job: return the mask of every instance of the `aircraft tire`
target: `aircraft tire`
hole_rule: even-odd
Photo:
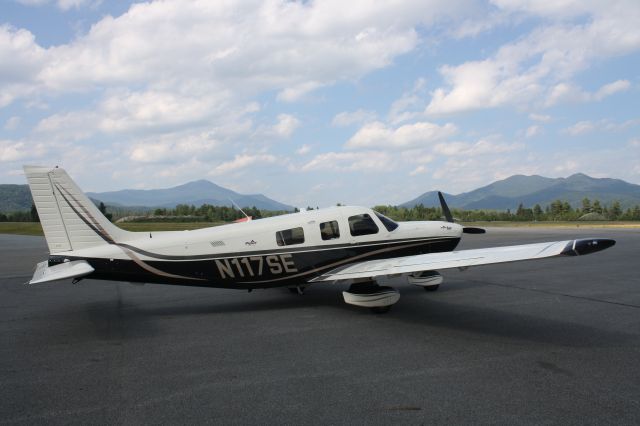
[[[428,292],[432,292],[438,290],[439,286],[439,283],[438,285],[426,286],[423,287],[424,290]]]

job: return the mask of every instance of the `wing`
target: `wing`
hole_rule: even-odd
[[[475,266],[555,257],[584,255],[606,249],[614,245],[616,241],[609,239],[598,239],[594,238],[511,246],[467,250],[400,257],[360,262],[351,264],[334,269],[316,278],[311,281],[330,281],[360,278],[373,278],[379,276],[409,273],[430,270],[437,270]]]

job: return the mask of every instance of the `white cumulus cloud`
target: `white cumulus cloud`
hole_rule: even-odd
[[[296,150],[296,153],[299,155],[304,155],[310,152],[311,150],[311,146],[306,144],[305,144]]]
[[[335,115],[332,121],[332,125],[338,127],[344,127],[349,126],[355,124],[361,124],[367,122],[376,120],[376,114],[374,111],[370,111],[362,109],[359,109],[354,111],[344,111],[339,113]]]
[[[627,80],[618,80],[611,83],[607,84],[603,86],[594,94],[594,98],[597,100],[603,99],[616,93],[628,90],[631,86],[631,83]]]
[[[527,128],[525,132],[525,137],[529,138],[533,137],[537,135],[541,132],[542,129],[541,126],[537,125],[532,125]]]
[[[288,114],[281,114],[277,116],[278,120],[277,125],[274,125],[273,129],[276,134],[281,137],[290,137],[293,133],[300,125],[300,121],[295,116]]]
[[[414,176],[426,173],[428,170],[427,166],[421,165],[413,169],[409,174],[410,176]]]
[[[437,144],[434,148],[435,153],[447,156],[474,156],[490,154],[500,154],[515,151],[521,149],[524,145],[517,143],[510,144],[502,143],[498,143],[483,139],[474,143],[458,142],[443,143]]]
[[[24,147],[25,149],[24,143],[20,142],[4,141],[0,140],[0,161],[14,161],[23,158],[25,155]]]
[[[365,125],[353,136],[346,142],[346,147],[351,148],[369,148],[373,147],[393,149],[394,148],[408,148],[418,146],[422,146],[443,140],[453,135],[457,132],[456,126],[451,123],[440,125],[428,122],[420,122],[404,125],[394,129],[381,122],[376,121]]]
[[[534,105],[546,96],[546,106],[565,100],[582,100],[606,96],[624,89],[624,83],[617,83],[592,96],[579,88],[570,80],[577,72],[586,68],[592,61],[625,54],[640,49],[640,30],[637,23],[640,18],[640,3],[632,0],[613,1],[608,4],[593,2],[555,2],[556,6],[544,7],[543,2],[515,1],[495,1],[497,6],[503,8],[511,13],[532,13],[553,18],[559,22],[540,27],[518,41],[505,44],[493,55],[483,60],[468,61],[458,65],[445,65],[439,69],[447,85],[433,91],[431,100],[426,109],[427,114],[447,114],[468,110],[489,108],[507,105]],[[577,16],[589,16],[587,23],[577,23],[572,20]]]
[[[20,125],[21,119],[19,116],[10,116],[6,121],[3,127],[6,130],[15,130]]]
[[[567,133],[572,136],[576,136],[586,134],[591,132],[595,130],[596,126],[590,121],[580,121],[570,126],[564,130]]]
[[[257,163],[268,164],[274,163],[278,161],[277,157],[269,154],[258,154],[254,155],[248,154],[241,154],[235,156],[233,160],[222,163],[214,168],[210,173],[210,175],[223,175],[231,172],[235,172],[246,168]]]
[[[544,114],[531,113],[530,115],[529,113],[529,118],[534,121],[545,123],[549,122],[553,119],[550,115]]]
[[[392,156],[386,152],[374,151],[363,151],[359,152],[331,152],[319,154],[302,166],[301,171],[307,171],[328,170],[346,172],[362,171],[363,172],[388,171],[393,169],[394,160]]]

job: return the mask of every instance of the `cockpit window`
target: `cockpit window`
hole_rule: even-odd
[[[337,221],[330,221],[328,222],[324,222],[320,224],[320,231],[322,240],[327,240],[336,239],[340,237],[340,233],[338,223]]]
[[[304,236],[304,232],[302,227],[296,227],[298,228],[289,229],[276,232],[276,238],[278,246],[286,246],[290,245],[301,244],[305,242]]]
[[[394,230],[399,226],[396,222],[380,213],[374,211],[375,214],[389,232],[393,231]]]
[[[378,233],[379,229],[369,214],[362,214],[358,215],[352,216],[348,218],[351,236],[357,236],[374,234]]]

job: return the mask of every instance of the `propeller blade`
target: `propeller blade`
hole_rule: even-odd
[[[438,192],[438,195],[442,210],[445,217],[448,222],[452,223],[454,222],[453,217],[445,200],[441,192]]]
[[[486,233],[486,230],[482,228],[472,227],[463,227],[463,233],[472,234],[482,234]]]

